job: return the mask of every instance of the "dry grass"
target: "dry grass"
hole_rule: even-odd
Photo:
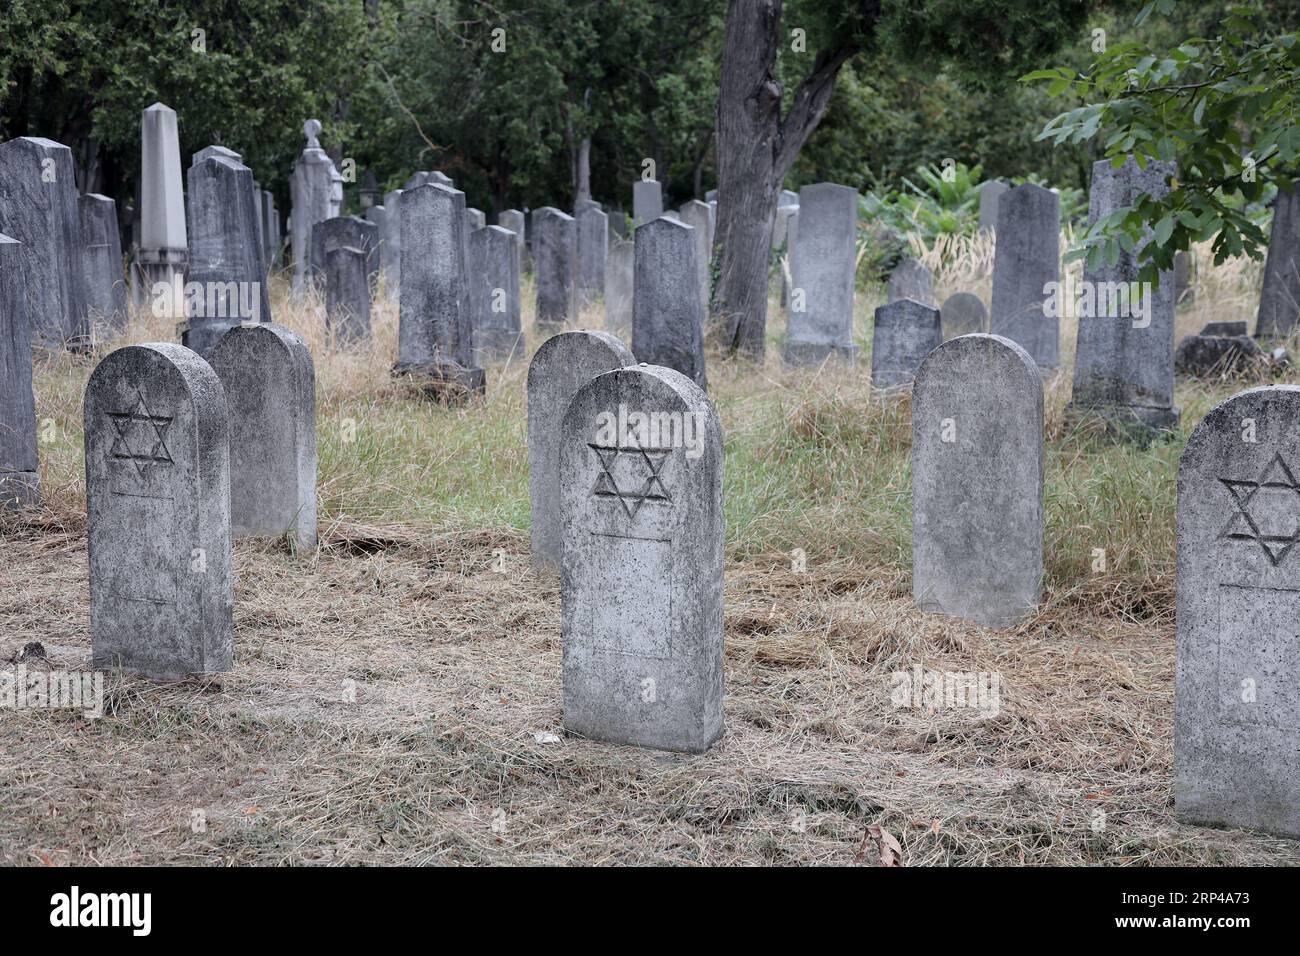
[[[827,368],[811,375],[713,362],[709,375],[727,437],[726,736],[705,756],[683,756],[564,739],[561,727],[559,601],[556,581],[528,571],[523,365],[491,369],[486,403],[453,411],[412,398],[386,376],[395,348],[395,310],[386,302],[376,315],[376,347],[353,355],[330,348],[313,309],[288,306],[277,287],[275,317],[305,334],[316,358],[321,445],[321,548],[296,558],[279,542],[237,542],[235,556],[236,669],[213,680],[161,685],[112,675],[106,716],[88,721],[71,712],[0,711],[0,863],[849,863],[879,859],[867,827],[878,823],[901,843],[905,864],[1300,864],[1300,844],[1249,833],[1180,826],[1172,815],[1173,477],[1183,438],[1146,449],[1110,446],[1063,427],[1068,382],[1050,386],[1048,438],[1048,584],[1040,612],[1013,630],[999,632],[916,612],[909,586],[908,403],[874,401],[858,375]],[[95,355],[43,359],[36,375],[46,509],[0,526],[0,661],[13,661],[28,641],[41,641],[54,668],[90,666],[80,420],[80,395]],[[915,668],[1000,675],[1000,712],[897,708],[890,702],[890,673]],[[1201,275],[1195,323],[1245,314],[1250,276],[1234,265],[1235,277]],[[1185,435],[1211,404],[1241,384],[1181,385]],[[168,320],[136,322],[127,340],[172,339]],[[869,346],[869,314],[879,297],[860,302],[860,338]],[[1107,548],[1109,571],[1092,573],[1091,548]],[[807,551],[807,572],[791,570],[791,548]],[[192,832],[194,810],[206,812],[206,832]],[[955,291],[961,266],[937,286]]]

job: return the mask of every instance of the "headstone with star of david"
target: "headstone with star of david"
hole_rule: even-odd
[[[721,433],[714,408],[701,388],[676,370],[642,364],[606,372],[579,388],[563,418],[560,462],[564,727],[569,733],[594,740],[695,753],[705,751],[723,733],[723,458]]]
[[[1300,634],[1300,449],[1295,440],[1300,416],[1300,386],[1278,385],[1244,390],[1215,407],[1196,428],[1183,453],[1178,473],[1176,606],[1176,658],[1174,712],[1175,813],[1180,821],[1203,825],[1245,827],[1296,838],[1300,830]]]
[[[707,388],[703,344],[702,318],[703,314],[697,275],[695,229],[673,218],[661,216],[635,229],[632,349],[638,361],[675,369],[693,380],[702,388]]]
[[[1028,352],[1006,338],[977,332],[952,339],[932,350],[920,365],[912,389],[912,426],[913,596],[921,610],[971,620],[988,627],[1008,627],[1032,611],[1038,600],[1043,569],[1043,460],[1044,389],[1040,374]]]
[[[213,349],[210,362],[225,390],[230,426],[231,529],[236,537],[288,537],[299,551],[316,547],[316,486],[317,464],[314,365],[308,348],[295,333],[279,324],[261,323],[232,327]]]
[[[561,443],[561,422],[571,400],[578,389],[599,374],[636,363],[632,353],[615,335],[600,331],[575,330],[556,334],[542,344],[533,355],[527,375],[529,484],[531,519],[531,546],[533,565],[537,568],[559,568],[562,548],[559,510],[560,506],[559,465]]]
[[[32,355],[29,339],[28,302],[22,244],[0,232],[0,508],[14,509],[40,506],[37,433],[32,378]]]
[[[104,358],[89,377],[84,400],[84,421],[93,666],[98,670],[118,667],[156,680],[227,671],[233,666],[230,464],[225,392],[214,370],[193,351],[170,342],[121,347]]]

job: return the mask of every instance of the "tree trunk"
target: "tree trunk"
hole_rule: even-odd
[[[590,137],[583,137],[579,143],[577,155],[575,191],[575,209],[577,202],[591,199],[590,176],[591,178],[590,159],[591,141]]]

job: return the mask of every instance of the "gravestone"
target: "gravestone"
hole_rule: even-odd
[[[1180,250],[1175,253],[1174,262],[1174,274],[1175,304],[1177,308],[1189,307],[1195,300],[1195,291],[1192,285],[1191,255],[1186,250]]]
[[[1244,336],[1248,334],[1246,320],[1229,320],[1227,321],[1216,321],[1207,323],[1199,334],[1203,336]]]
[[[608,217],[595,203],[587,202],[575,209],[576,254],[577,258],[576,288],[577,308],[581,311],[597,306],[604,294],[605,282],[605,267],[608,249]]]
[[[235,537],[288,537],[295,549],[314,549],[317,540],[315,383],[313,362],[307,347],[291,330],[275,324],[263,323],[230,328],[212,351],[211,364],[224,389],[229,419],[231,527]]]
[[[627,239],[615,239],[609,247],[606,268],[605,314],[605,327],[608,331],[625,337],[631,332],[633,313],[634,259],[635,242]]]
[[[1161,271],[1158,287],[1152,286],[1147,294],[1132,295],[1139,286],[1141,244],[1134,252],[1121,251],[1115,265],[1105,263],[1098,269],[1085,268],[1077,305],[1078,325],[1072,398],[1066,414],[1073,419],[1095,416],[1123,428],[1131,425],[1146,429],[1171,429],[1179,419],[1179,410],[1173,407],[1174,365],[1175,285],[1172,270]],[[1089,224],[1093,224],[1122,208],[1134,206],[1144,194],[1159,199],[1168,193],[1167,179],[1177,173],[1175,163],[1151,161],[1143,171],[1131,156],[1118,170],[1107,159],[1094,163],[1090,197]]]
[[[401,237],[401,201],[405,190],[394,190],[386,194],[384,205],[386,212],[385,220],[381,228],[381,268],[385,277],[385,287],[390,298],[396,299],[400,291]]]
[[[576,291],[576,223],[573,218],[553,207],[543,207],[533,213],[533,233],[536,282],[536,323],[540,331],[553,332],[562,329],[570,320],[574,311]]]
[[[184,193],[176,113],[161,103],[156,103],[141,112],[140,229],[135,273],[133,277],[134,299],[138,307],[152,301],[166,306],[169,311],[176,311],[174,304],[180,297],[188,255]],[[158,284],[166,285],[155,293]]]
[[[32,356],[29,337],[28,299],[26,291],[26,271],[21,243],[6,235],[0,233],[0,508],[13,509],[40,506],[40,492],[35,411],[32,383]]]
[[[703,347],[702,316],[697,280],[694,229],[669,217],[659,217],[637,228],[635,233],[632,349],[638,361],[674,369],[689,378],[702,388],[707,388]]]
[[[271,319],[263,253],[257,238],[251,169],[225,157],[210,156],[188,171],[188,202],[189,268],[185,298],[187,323],[182,333],[182,343],[205,357],[227,329],[246,321],[267,322]]]
[[[317,283],[323,287],[326,255],[334,248],[345,246],[362,250],[366,254],[368,282],[377,282],[380,265],[380,227],[376,223],[354,216],[340,216],[321,221],[313,225],[311,241],[311,273]]]
[[[781,206],[777,207],[772,237],[771,247],[774,251],[785,247],[789,252],[793,247],[793,242],[789,227],[790,220],[798,215],[799,207],[797,203],[793,205]]]
[[[872,344],[872,387],[883,391],[910,385],[924,358],[942,342],[941,316],[939,310],[914,300],[904,299],[876,308]]]
[[[197,165],[201,163],[210,156],[216,156],[229,159],[236,163],[243,165],[242,160],[242,154],[220,145],[210,145],[192,155],[192,166]]]
[[[256,227],[256,249],[263,258],[263,270],[269,274],[269,267],[265,260],[265,248],[266,242],[264,233],[265,227],[265,220],[262,205],[262,195],[263,191],[259,183],[254,179],[252,195],[252,217]]]
[[[263,215],[263,237],[266,244],[266,262],[268,271],[278,269],[281,264],[283,243],[281,229],[280,215],[271,192],[264,190],[262,207]]]
[[[564,727],[568,733],[594,740],[694,753],[706,751],[723,734],[723,587],[724,547],[721,434],[715,411],[701,388],[673,370],[643,365],[606,372],[579,388],[563,419],[560,463]]]
[[[998,201],[998,219],[990,316],[990,330],[1019,344],[1034,357],[1041,370],[1055,369],[1059,363],[1059,318],[1047,316],[1049,289],[1060,284],[1059,234],[1060,230],[1059,196],[1030,182],[1003,192]]]
[[[832,355],[850,363],[856,362],[857,347],[853,343],[854,289],[858,193],[852,188],[831,183],[821,183],[803,187],[799,194],[798,224],[791,265],[791,286],[788,297],[788,338],[784,351],[784,360],[791,365],[820,364]]]
[[[697,200],[691,200],[681,207],[678,214],[681,221],[695,229],[696,261],[702,315],[706,318],[711,294],[710,272],[714,229],[713,214],[708,204]]]
[[[83,270],[89,323],[105,323],[112,331],[121,331],[127,323],[127,289],[118,227],[116,205],[112,199],[98,194],[87,194],[79,197],[79,213],[84,253]]]
[[[1283,337],[1290,334],[1300,320],[1300,190],[1285,191],[1279,188],[1273,209],[1273,217],[1256,326],[1256,338]]]
[[[307,290],[307,277],[311,251],[312,230],[315,223],[337,216],[338,207],[335,197],[337,171],[332,161],[321,147],[317,138],[322,128],[318,120],[310,119],[303,125],[307,144],[297,161],[290,180],[292,208],[290,222],[292,253],[294,264],[292,287],[295,296],[302,296]]]
[[[526,218],[523,212],[513,209],[509,209],[500,213],[498,217],[498,224],[513,233],[516,246],[517,269],[519,276],[523,276],[526,263],[525,262],[526,243],[525,224]]]
[[[505,360],[516,354],[521,354],[524,346],[521,328],[521,307],[516,236],[501,226],[488,226],[473,232],[470,237],[470,282],[476,286],[471,299],[474,311],[473,345],[476,362]]]
[[[887,302],[891,303],[904,299],[909,299],[929,305],[933,305],[933,276],[931,270],[918,260],[905,256],[895,267],[890,276],[887,286]]]
[[[663,215],[664,210],[661,184],[655,180],[639,179],[633,183],[633,205],[634,229]]]
[[[486,216],[482,211],[471,207],[466,208],[466,216],[467,230],[471,233],[486,226]]]
[[[359,188],[360,207],[364,217],[371,221],[368,212],[377,205],[380,193],[377,177],[373,169],[367,169],[362,176]]]
[[[546,340],[534,353],[527,375],[527,420],[532,561],[535,568],[559,568],[562,549],[560,518],[560,477],[561,423],[570,402],[580,387],[605,372],[636,363],[631,351],[617,337],[602,331],[575,330],[557,334]]]
[[[1247,389],[1219,404],[1198,424],[1183,453],[1179,468],[1177,505],[1176,656],[1174,699],[1174,802],[1176,818],[1185,823],[1251,828],[1293,838],[1300,837],[1300,776],[1295,757],[1300,748],[1300,650],[1295,624],[1300,615],[1300,529],[1295,518],[1300,460],[1296,454],[1295,429],[1300,417],[1300,387],[1281,385]]]
[[[780,304],[782,308],[788,309],[790,305],[790,293],[792,273],[793,253],[797,243],[798,231],[799,211],[797,206],[789,208],[790,212],[786,219],[786,252],[782,260],[781,279],[781,295]]]
[[[1043,570],[1044,391],[1041,377],[1031,357],[1019,345],[999,336],[977,333],[953,338],[932,351],[919,366],[912,392],[913,597],[922,610],[971,620],[987,627],[1008,627],[1033,610],[1038,601]]]
[[[367,272],[369,260],[365,252],[352,246],[337,246],[326,253],[326,327],[334,334],[336,343],[345,346],[357,342],[368,342],[371,338],[372,301],[371,288]]]
[[[944,340],[962,335],[986,331],[987,314],[981,298],[971,293],[959,292],[948,298],[941,307],[941,322]]]
[[[464,193],[433,181],[424,185],[405,190],[402,199],[402,285],[399,307],[399,353],[394,375],[409,375],[421,381],[429,392],[447,402],[459,402],[486,389],[483,369],[474,365],[472,351],[473,322],[466,280],[466,245],[464,237]]]
[[[979,197],[979,230],[993,232],[997,226],[998,210],[1000,198],[1011,188],[1006,183],[999,180],[990,180],[983,183],[978,187]]]
[[[215,371],[193,351],[170,342],[121,347],[105,357],[93,371],[85,390],[84,421],[93,668],[119,667],[159,681],[231,670],[233,663],[230,464],[226,396]]]
[[[377,283],[379,274],[383,271],[385,255],[384,248],[384,239],[387,220],[387,211],[385,206],[381,204],[374,204],[367,208],[364,218],[377,227],[376,237],[377,241],[377,257],[375,277]]]
[[[40,137],[18,137],[0,145],[0,231],[20,243],[28,302],[31,344],[45,347],[68,346],[81,347],[88,343],[89,334],[80,219],[72,155],[68,147]]]

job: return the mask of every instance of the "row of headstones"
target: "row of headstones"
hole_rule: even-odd
[[[672,370],[639,365],[621,341],[607,333],[578,331],[553,336],[536,353],[527,378],[533,564],[562,570],[565,728],[585,738],[691,752],[704,751],[722,735],[723,591],[722,449],[716,413],[701,388]],[[1294,502],[1300,490],[1293,435],[1300,420],[1300,387],[1272,386],[1245,391],[1216,406],[1196,429],[1179,463],[1175,760],[1176,813],[1184,822],[1244,826],[1300,837],[1300,779],[1291,760],[1300,741],[1294,619],[1300,611],[1300,564]],[[912,407],[913,596],[920,609],[999,628],[1012,626],[1033,612],[1042,594],[1044,517],[1044,387],[1039,368],[1027,351],[1002,336],[974,332],[942,343],[926,356],[917,372]]]

